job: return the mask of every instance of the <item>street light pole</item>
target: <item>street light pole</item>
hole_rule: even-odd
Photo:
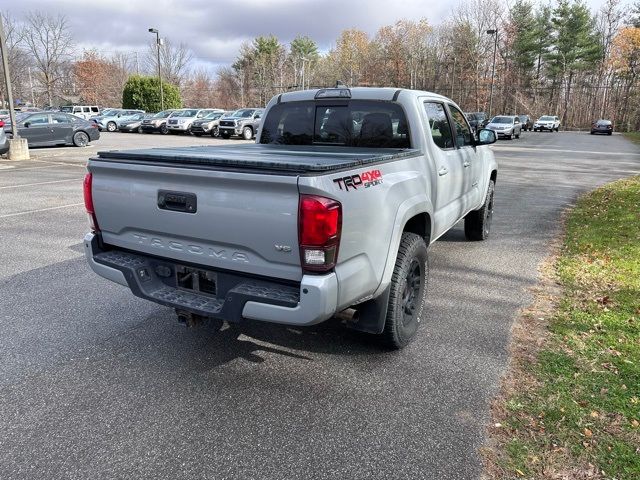
[[[497,43],[498,39],[498,29],[490,29],[485,32],[490,35],[494,35],[494,46],[492,67],[492,71],[490,89],[489,109],[488,113],[488,117],[491,118],[492,110],[492,102],[494,86],[495,71],[496,59]]]
[[[11,82],[8,60],[8,54],[6,46],[4,28],[1,16],[0,18],[0,53],[2,57],[3,67],[4,69],[5,83],[9,105],[9,111],[12,130],[12,135],[15,139],[19,138],[18,130],[16,122]]]
[[[149,28],[148,31],[156,34],[157,58],[158,72],[158,76],[160,88],[161,110],[164,110],[163,87],[161,74],[160,53],[161,40],[160,38],[158,29],[153,28]]]

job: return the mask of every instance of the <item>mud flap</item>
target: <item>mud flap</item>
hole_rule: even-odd
[[[347,322],[347,327],[354,330],[375,334],[379,334],[383,332],[386,320],[390,291],[390,284],[382,294],[375,298],[362,303],[353,307],[358,311],[358,322]]]

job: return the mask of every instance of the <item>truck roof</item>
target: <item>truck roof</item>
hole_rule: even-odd
[[[426,96],[438,98],[444,100],[448,100],[443,96],[432,92],[389,87],[355,87],[351,88],[345,87],[337,87],[342,88],[349,89],[351,93],[351,99],[360,100],[372,100],[391,101],[396,99],[401,95],[409,95],[415,97]],[[287,92],[280,95],[275,99],[278,103],[282,102],[305,101],[314,100],[316,95],[319,91],[325,89],[314,89],[308,90]]]

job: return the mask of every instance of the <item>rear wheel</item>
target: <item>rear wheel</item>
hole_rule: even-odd
[[[211,136],[214,137],[218,137],[220,136],[218,127],[214,126],[211,131]]]
[[[480,209],[469,212],[465,217],[465,222],[464,226],[465,230],[465,236],[467,240],[476,241],[486,240],[489,236],[492,221],[494,202],[494,194],[495,184],[493,180],[490,180],[488,190],[485,199],[485,201]]]
[[[84,147],[88,145],[89,141],[89,137],[86,132],[81,131],[77,131],[73,136],[73,144],[78,147]]]
[[[400,349],[407,345],[416,335],[424,309],[426,297],[428,276],[428,259],[427,246],[424,239],[417,234],[405,232],[402,236],[391,282],[389,300],[385,325],[382,335],[385,343],[389,348]]]
[[[166,125],[164,123],[160,128],[160,132],[162,135],[166,135],[170,132],[169,131]]]

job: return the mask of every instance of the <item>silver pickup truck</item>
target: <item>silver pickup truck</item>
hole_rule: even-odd
[[[88,263],[97,274],[130,288],[133,294],[175,309],[180,320],[190,324],[209,319],[239,322],[247,319],[299,326],[317,324],[338,314],[348,327],[379,335],[391,348],[403,348],[415,335],[424,314],[428,274],[428,246],[463,218],[468,240],[485,240],[490,232],[497,167],[492,151],[486,145],[495,142],[495,132],[480,129],[477,139],[460,109],[448,98],[427,92],[384,88],[337,88],[283,93],[269,101],[255,144],[101,152],[89,161],[84,186],[85,204],[92,226],[84,241]]]

